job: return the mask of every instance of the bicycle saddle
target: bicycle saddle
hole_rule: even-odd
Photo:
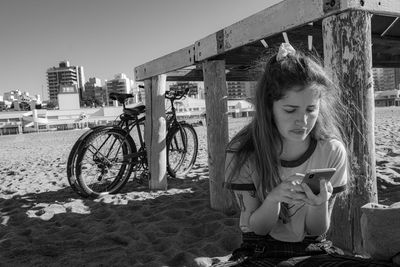
[[[141,105],[136,106],[132,108],[128,108],[124,109],[123,113],[130,116],[134,116],[134,117],[139,115],[140,114],[145,112],[145,105],[141,104]]]
[[[117,100],[120,104],[124,103],[127,98],[133,97],[133,95],[131,94],[115,93],[110,93],[109,95],[112,100]]]

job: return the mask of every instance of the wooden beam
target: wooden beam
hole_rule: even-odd
[[[195,61],[201,61],[239,47],[291,29],[318,20],[331,14],[337,13],[344,10],[343,6],[347,7],[347,5],[338,5],[330,9],[326,9],[327,0],[297,0],[295,1],[285,0],[271,7],[265,9],[257,13],[219,31],[195,42]],[[340,0],[346,2],[351,0]]]
[[[135,81],[141,81],[147,79],[160,74],[164,74],[168,72],[189,66],[194,65],[194,46],[192,45],[187,47],[146,63],[135,68]]]
[[[348,194],[342,198],[337,198],[331,219],[330,237],[336,245],[352,252],[362,254],[363,250],[360,222],[361,212],[361,206],[370,202],[377,202],[377,191],[375,167],[374,106],[371,37],[371,13],[363,11],[347,11],[338,15],[325,18],[323,22],[324,64],[332,75],[334,83],[339,85],[343,91],[343,98],[349,109],[349,119],[345,122],[348,137],[351,144],[350,150],[352,175],[348,184],[351,187]]]
[[[375,46],[375,44],[389,46],[400,47],[400,37],[398,38],[381,37],[380,35],[374,34],[376,35],[372,35],[372,41]]]
[[[135,80],[140,81],[162,74],[186,67],[202,61],[225,53],[236,48],[251,44],[280,33],[286,31],[290,39],[290,30],[324,18],[328,16],[349,10],[361,10],[373,13],[378,15],[400,17],[400,4],[399,0],[338,0],[334,1],[330,0],[285,0],[275,5],[267,8],[217,32],[209,35],[197,41],[192,45],[141,65],[135,68]],[[317,36],[313,35],[313,43],[317,43]]]
[[[149,167],[151,177],[149,186],[151,190],[167,190],[166,150],[166,127],[165,104],[166,75],[159,75],[145,80],[146,100],[145,141]]]
[[[400,61],[396,62],[378,62],[374,63],[373,67],[376,68],[400,68]]]
[[[207,134],[208,154],[209,179],[210,185],[210,198],[211,208],[228,213],[232,212],[234,208],[234,201],[230,192],[226,189],[224,189],[223,184],[225,175],[225,149],[228,142],[228,119],[227,94],[225,72],[225,62],[222,60],[208,61],[203,63],[204,80],[206,107]]]
[[[260,70],[256,69],[249,69],[243,68],[245,69],[228,69],[224,72],[226,72],[226,81],[256,81],[261,74]],[[203,72],[198,70],[184,71],[177,71],[171,72],[167,74],[167,81],[204,81]]]
[[[350,4],[348,4],[349,8],[352,8],[367,11],[373,13],[373,14],[389,16],[400,16],[400,2],[397,0],[364,0],[360,1],[348,0],[344,0]]]

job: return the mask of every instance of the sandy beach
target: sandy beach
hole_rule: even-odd
[[[95,199],[82,199],[69,187],[66,174],[66,163],[70,149],[84,130],[35,133],[20,135],[0,136],[0,266],[206,266],[231,252],[240,242],[237,214],[227,215],[209,208],[209,183],[208,176],[206,130],[205,126],[195,127],[199,137],[199,155],[193,170],[185,180],[171,180],[167,191],[150,192],[146,187],[138,188],[130,181],[119,194],[106,196]],[[379,203],[389,205],[400,200],[400,108],[376,108],[375,136],[376,140],[376,166],[378,182]],[[246,119],[230,119],[230,135],[234,134],[246,123]]]

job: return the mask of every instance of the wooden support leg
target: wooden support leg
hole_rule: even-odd
[[[145,133],[145,140],[147,152],[149,167],[151,178],[149,186],[151,190],[167,190],[166,155],[166,127],[165,104],[166,75],[159,75],[145,81],[146,99],[146,110]]]
[[[349,194],[342,198],[337,198],[331,221],[330,237],[339,247],[357,253],[363,253],[363,248],[360,224],[361,206],[370,202],[377,202],[377,192],[375,166],[374,109],[372,62],[371,23],[371,14],[363,11],[347,11],[340,14],[323,19],[324,66],[331,72],[334,83],[340,85],[343,92],[343,96],[349,108],[349,118],[346,122],[347,132],[350,142],[352,172]]]
[[[228,213],[232,211],[233,207],[233,198],[229,191],[223,188],[225,168],[225,149],[229,139],[228,132],[227,91],[226,87],[225,64],[225,60],[218,60],[214,61],[208,61],[203,63],[203,70],[206,104],[206,116],[207,130],[208,152],[209,173],[210,189],[210,196],[211,208]]]

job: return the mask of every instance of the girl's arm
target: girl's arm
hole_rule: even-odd
[[[304,185],[303,186],[304,191],[308,198],[306,202],[309,203],[306,215],[305,222],[306,232],[310,235],[321,235],[327,232],[329,228],[330,224],[330,217],[334,201],[334,197],[328,202],[332,195],[332,187],[330,183],[325,181],[321,181],[320,186],[320,192],[317,196],[312,193],[308,186]]]
[[[235,191],[236,200],[239,206],[241,211],[240,220],[240,226],[241,230],[247,232],[249,231],[259,235],[265,235],[269,233],[276,223],[279,216],[280,206],[279,202],[274,202],[269,200],[268,198],[261,203],[256,196],[254,191]]]
[[[314,206],[309,206],[308,209],[306,217],[306,230],[309,235],[321,235],[327,232],[330,226],[330,220],[332,212],[336,197],[336,195],[334,195],[328,200],[327,215],[324,213],[318,217],[318,212],[322,211],[317,209],[317,207],[314,211],[312,208]],[[326,218],[323,222],[318,220],[323,218]],[[320,225],[314,225],[314,223],[317,224],[317,223]],[[323,216],[327,216],[328,217],[323,217]],[[325,205],[326,201],[325,203],[322,205]]]
[[[298,183],[294,181],[289,181],[287,182],[283,182],[273,189],[267,196],[265,200],[261,203],[257,198],[254,191],[235,191],[236,199],[241,209],[241,213],[240,224],[243,231],[251,231],[259,235],[265,235],[269,233],[278,221],[280,210],[280,202],[292,203],[304,201],[305,195]],[[245,224],[249,229],[242,228]]]
[[[269,233],[273,228],[276,224],[278,220],[280,211],[280,202],[272,201],[268,196],[263,202],[259,208],[254,211],[251,215],[249,220],[250,226],[253,231],[254,232],[259,235],[265,235]]]
[[[328,211],[328,201],[326,201],[320,205],[316,206],[310,205],[308,207],[305,224],[306,226],[306,231],[309,235],[313,235],[318,236],[323,234],[326,233],[329,228],[330,224],[330,217]]]

